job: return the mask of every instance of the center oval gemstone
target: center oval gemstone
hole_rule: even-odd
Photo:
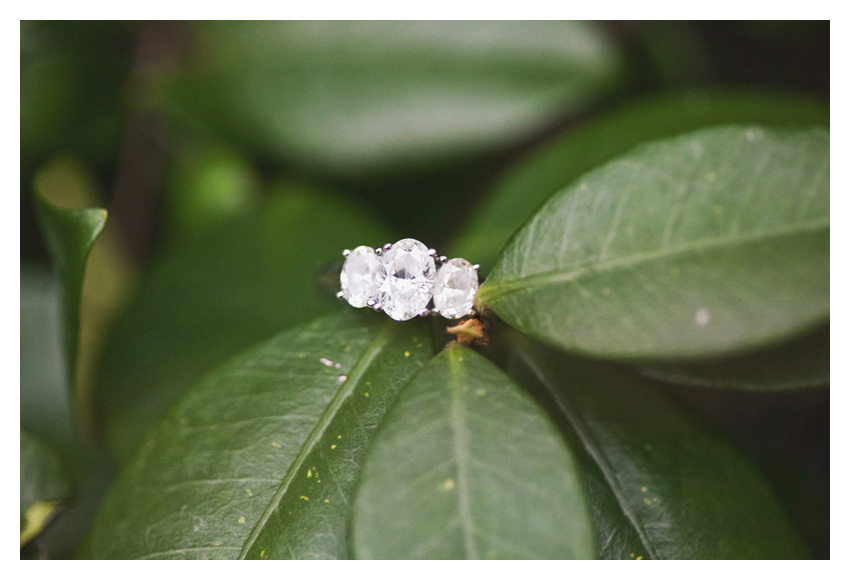
[[[404,239],[395,243],[382,256],[382,267],[379,271],[378,284],[378,302],[387,315],[398,321],[411,319],[424,311],[432,297],[436,271],[435,259],[428,254],[428,247],[414,239]]]

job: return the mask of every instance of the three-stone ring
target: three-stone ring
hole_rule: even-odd
[[[375,249],[365,246],[343,251],[345,259],[340,276],[340,288],[337,297],[345,300],[352,306],[359,308],[367,307],[382,311],[395,320],[401,321],[431,314],[439,314],[446,318],[453,319],[474,314],[473,300],[479,286],[478,267],[461,258],[447,259],[415,239],[407,238]]]

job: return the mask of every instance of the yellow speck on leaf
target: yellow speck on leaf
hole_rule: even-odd
[[[454,489],[456,485],[455,481],[451,478],[448,478],[440,484],[439,488],[444,491],[450,491]]]
[[[324,503],[330,503],[330,500],[328,499],[324,499]]]
[[[261,558],[265,557],[265,550],[261,550],[260,556]]]
[[[633,551],[631,554],[630,552],[630,557],[633,558],[635,557],[635,555]]]
[[[307,476],[309,478],[313,477],[312,476],[312,470],[308,469]]]
[[[411,357],[410,356],[410,352],[409,351],[405,351],[404,353],[404,357],[407,358]]]
[[[240,524],[244,524],[245,522],[246,521],[244,516],[240,516],[239,520],[238,518],[238,523]]]
[[[332,444],[334,445],[331,445],[331,450],[334,450],[335,449],[337,445],[336,444]]]
[[[302,496],[304,495],[300,496],[300,499],[303,499],[305,501],[309,501],[309,498],[306,496]]]
[[[648,490],[649,489],[645,486],[644,486],[640,488],[641,492],[646,493]]]
[[[252,491],[248,488],[247,489],[246,487],[245,492],[248,497],[252,497],[253,495]]]
[[[272,442],[271,445],[272,446],[276,448],[281,448],[281,444],[277,442]]]
[[[634,559],[637,560],[642,560],[642,556],[638,556]]]
[[[365,398],[368,398],[369,396],[369,392],[365,392],[364,395]]]

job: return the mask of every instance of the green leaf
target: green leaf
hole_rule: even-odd
[[[712,356],[778,341],[826,320],[829,313],[829,133],[823,130],[773,131],[750,126],[709,129],[644,146],[602,167],[552,197],[514,237],[478,293],[478,300],[516,328],[562,348],[612,358],[671,358]]]
[[[21,547],[40,534],[61,509],[63,502],[70,496],[70,487],[66,473],[57,455],[43,443],[22,429],[20,435],[20,487]]]
[[[81,539],[90,526],[112,473],[111,467],[98,449],[84,443],[75,426],[71,395],[66,386],[60,341],[61,323],[58,281],[46,271],[31,265],[21,264],[21,281],[20,404],[20,423],[22,431],[41,441],[54,452],[65,467],[62,476],[74,490],[73,501],[66,505],[61,503],[62,513],[38,538],[37,548],[30,546],[39,558],[64,559],[73,557]],[[51,517],[58,506],[52,499],[34,508],[31,520],[35,522]],[[26,477],[27,467],[22,459],[22,486]]]
[[[798,97],[746,92],[692,90],[688,92],[656,95],[629,104],[570,129],[541,147],[498,181],[486,201],[478,207],[447,249],[451,256],[464,256],[480,264],[482,273],[488,272],[512,234],[552,195],[570,184],[586,172],[642,143],[676,135],[712,125],[739,123],[762,124],[777,127],[829,126],[829,108],[820,102]]]
[[[452,161],[506,145],[563,114],[573,112],[610,88],[620,75],[621,60],[611,40],[593,22],[386,22],[289,22],[205,24],[196,31],[204,49],[194,68],[172,89],[172,100],[180,110],[216,127],[259,153],[337,172],[397,172],[413,166]]]
[[[62,330],[59,283],[48,270],[29,264],[22,264],[20,277],[20,426],[52,447],[63,452],[74,442],[76,432],[73,418],[72,397],[67,385],[60,337]]]
[[[746,354],[685,364],[652,365],[641,369],[646,375],[665,382],[677,384],[728,388],[755,391],[789,390],[827,385],[830,381],[829,325],[803,336],[774,347]]]
[[[99,208],[67,209],[58,207],[36,195],[35,205],[46,242],[61,282],[62,292],[62,338],[68,384],[72,385],[75,376],[80,324],[80,308],[83,280],[88,256],[93,244],[100,234],[106,222],[107,211]]]
[[[352,537],[354,556],[369,559],[479,559],[530,559],[595,558],[593,533],[573,456],[543,410],[492,363],[463,346],[451,346],[435,357],[404,391],[380,428],[363,468],[354,510]]]
[[[397,393],[433,354],[425,321],[398,324],[372,312],[345,310],[283,333],[219,367],[190,389],[149,435],[131,463],[122,471],[97,517],[88,552],[94,558],[342,558],[347,555],[347,528],[353,484],[363,455],[374,430]]]
[[[256,210],[223,224],[197,240],[178,245],[154,264],[106,342],[97,388],[98,413],[111,451],[123,463],[150,427],[187,387],[200,378],[202,374],[228,357],[291,326],[339,307],[330,290],[325,297],[317,284],[317,275],[327,262],[342,261],[341,250],[363,244],[380,245],[393,238],[382,225],[358,208],[334,196],[290,187]]]
[[[611,365],[601,365],[547,351],[542,347],[525,343],[517,349],[513,372],[525,385],[537,385],[550,396],[565,425],[584,452],[581,457],[585,482],[603,559],[786,559],[810,557],[807,549],[791,526],[785,513],[763,476],[735,446],[703,425],[698,419],[682,410],[644,378]]]

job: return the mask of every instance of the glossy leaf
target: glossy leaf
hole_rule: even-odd
[[[807,549],[793,529],[769,485],[747,458],[733,445],[672,402],[645,379],[615,366],[603,365],[561,355],[527,343],[518,349],[513,373],[526,385],[538,385],[547,393],[579,447],[583,449],[583,472],[602,557],[609,559],[787,559],[810,557]]]
[[[563,348],[605,357],[630,358],[665,358],[711,356],[777,341],[825,321],[829,312],[829,133],[821,130],[773,131],[752,126],[709,129],[642,147],[598,169],[550,199],[514,237],[478,294],[478,299],[515,328]]]
[[[116,325],[106,346],[98,382],[98,411],[112,453],[125,462],[144,434],[185,389],[209,369],[235,353],[290,326],[340,306],[332,297],[333,288],[321,289],[316,280],[325,263],[342,261],[341,250],[363,244],[380,245],[393,238],[381,224],[363,213],[361,209],[332,196],[290,187],[254,212],[229,221],[193,242],[177,245],[155,264]]]
[[[646,375],[665,382],[676,384],[718,387],[754,391],[789,390],[827,385],[830,381],[830,332],[828,326],[776,346],[750,353],[683,364],[654,365],[640,369]]]
[[[573,457],[544,411],[492,363],[465,347],[451,345],[433,359],[401,395],[382,425],[363,468],[355,506],[352,535],[354,556],[367,559],[532,559],[595,558],[593,534]]]
[[[592,22],[385,22],[265,22],[207,24],[199,27],[198,36],[203,47],[194,70],[179,81],[172,92],[172,101],[188,114],[199,118],[265,155],[338,172],[393,172],[438,161],[449,162],[507,144],[565,113],[574,111],[610,88],[620,76],[621,61],[611,40]]]
[[[96,521],[88,551],[90,558],[345,558],[348,517],[354,480],[372,433],[397,393],[432,354],[427,326],[419,321],[400,325],[377,314],[347,309],[281,334],[222,365],[191,388],[155,428],[113,486]]]
[[[25,431],[20,430],[20,489],[21,547],[40,534],[61,509],[63,502],[70,496],[70,486],[67,476],[59,458],[49,447]]]
[[[73,209],[60,208],[37,196],[35,202],[43,233],[61,283],[62,293],[62,338],[66,372],[69,385],[73,384],[75,374],[80,324],[80,306],[83,280],[88,256],[93,244],[100,234],[105,224],[107,215],[106,210],[97,208]]]
[[[567,130],[539,148],[499,180],[486,199],[470,216],[469,221],[461,227],[456,238],[445,251],[454,256],[465,256],[481,265],[482,274],[489,271],[512,234],[519,229],[550,196],[570,185],[583,174],[643,143],[714,125],[737,123],[763,124],[774,127],[790,127],[829,126],[829,108],[818,101],[806,98],[748,92],[691,90],[686,92],[656,95],[633,102]]]

